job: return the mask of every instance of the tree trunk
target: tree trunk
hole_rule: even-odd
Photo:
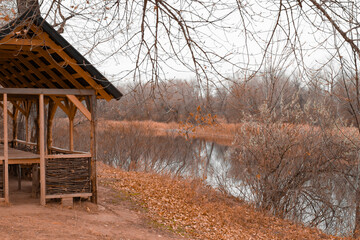
[[[360,238],[360,192],[359,187],[356,191],[356,204],[355,221],[355,226],[353,234],[353,237],[357,239],[359,236]]]
[[[38,0],[17,0],[17,4],[18,14],[21,15],[27,11],[31,9],[33,11],[34,15],[40,15],[40,6]]]

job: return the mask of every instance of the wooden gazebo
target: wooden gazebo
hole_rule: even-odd
[[[39,166],[40,172],[40,204],[45,205],[46,199],[59,198],[66,199],[76,197],[91,197],[93,202],[97,203],[96,164],[96,142],[95,138],[96,118],[96,105],[97,99],[120,99],[122,94],[74,48],[40,16],[28,11],[16,19],[0,29],[0,98],[3,111],[3,145],[0,145],[0,182],[0,199],[9,202],[9,165],[14,164]],[[73,141],[73,120],[77,109],[90,121],[91,131],[91,144],[89,152],[75,151]],[[52,146],[52,124],[55,113],[58,106],[66,113],[69,119],[69,149],[62,149]],[[25,116],[26,136],[22,141],[17,138],[17,118],[20,113]],[[30,142],[28,122],[31,112],[37,114],[35,124],[37,131],[35,142]],[[10,142],[8,135],[8,115],[13,119],[13,136]],[[37,111],[29,111],[34,108]]]

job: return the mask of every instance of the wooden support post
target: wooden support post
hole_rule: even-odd
[[[47,130],[47,153],[49,153],[49,150],[52,146],[52,140],[53,142],[52,135],[52,129],[53,121],[56,111],[57,107],[56,103],[52,100],[50,98],[49,103],[48,113]]]
[[[69,118],[69,149],[70,151],[74,151],[74,133],[73,135],[74,131],[74,119],[70,117]]]
[[[21,190],[21,179],[22,175],[21,170],[21,164],[18,164],[17,168],[18,166],[18,190]]]
[[[8,121],[7,112],[7,93],[3,94],[3,116],[4,136],[4,194],[5,202],[8,203],[9,203],[9,182],[8,159],[8,128],[7,119]]]
[[[91,157],[91,165],[90,163],[91,169],[91,178],[90,176],[91,182],[91,187],[92,195],[91,199],[93,203],[97,203],[97,185],[96,164],[96,125],[97,121],[96,118],[96,110],[97,104],[96,95],[92,95],[91,98],[90,104],[91,120],[90,125],[91,123],[91,135],[90,133],[91,139],[90,147]]]
[[[17,106],[14,105],[18,103],[13,103],[13,122],[12,120],[13,128],[13,133],[12,131],[13,137],[12,147],[16,147],[17,143],[17,142],[13,140],[18,139],[18,123],[17,118],[19,110],[18,110]],[[18,190],[21,190],[21,167],[20,163],[17,167],[18,181]]]
[[[30,142],[29,124],[29,119],[32,103],[32,102],[28,100],[29,101],[24,101],[25,115],[25,121],[26,135],[26,139],[25,139],[27,143]]]
[[[29,126],[29,115],[25,116],[25,127],[26,135],[25,133],[26,143],[30,142]]]
[[[39,132],[38,130],[39,135],[40,165],[40,201],[41,205],[45,206],[46,204],[46,188],[45,183],[46,185],[45,178],[45,159],[44,138],[44,95],[40,93],[39,100],[39,109],[38,107],[39,113]]]
[[[17,140],[18,136],[18,123],[17,118],[18,114],[18,110],[13,104],[13,122],[12,120],[13,126],[13,133],[12,131],[13,136],[12,136],[14,141],[16,138]],[[16,143],[17,142],[13,141],[13,144],[15,144],[11,147],[15,147]]]
[[[36,104],[36,112],[37,116],[36,114],[35,129],[35,135],[37,146],[37,151],[35,152],[40,153],[40,136],[39,132],[40,126],[40,108],[39,106],[40,98],[39,96],[39,100]]]
[[[69,121],[69,149],[70,151],[74,151],[74,120],[77,110],[77,108],[69,99],[65,100],[65,104],[67,109]]]

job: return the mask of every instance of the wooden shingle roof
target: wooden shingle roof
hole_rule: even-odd
[[[34,16],[32,12],[28,11],[0,29],[0,85],[5,88],[42,88],[75,89],[95,89],[98,98],[109,100],[114,99],[121,99],[122,93],[108,80],[83,56],[68,42],[48,23],[40,16]]]

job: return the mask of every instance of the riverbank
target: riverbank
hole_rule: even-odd
[[[100,183],[110,187],[137,204],[146,211],[147,216],[153,223],[161,228],[166,228],[180,235],[192,239],[345,239],[324,234],[320,230],[313,228],[308,228],[298,224],[272,216],[261,211],[246,203],[220,193],[211,188],[205,186],[199,181],[192,181],[149,173],[139,172],[128,172],[113,168],[106,165],[102,164],[100,168],[99,177]]]

